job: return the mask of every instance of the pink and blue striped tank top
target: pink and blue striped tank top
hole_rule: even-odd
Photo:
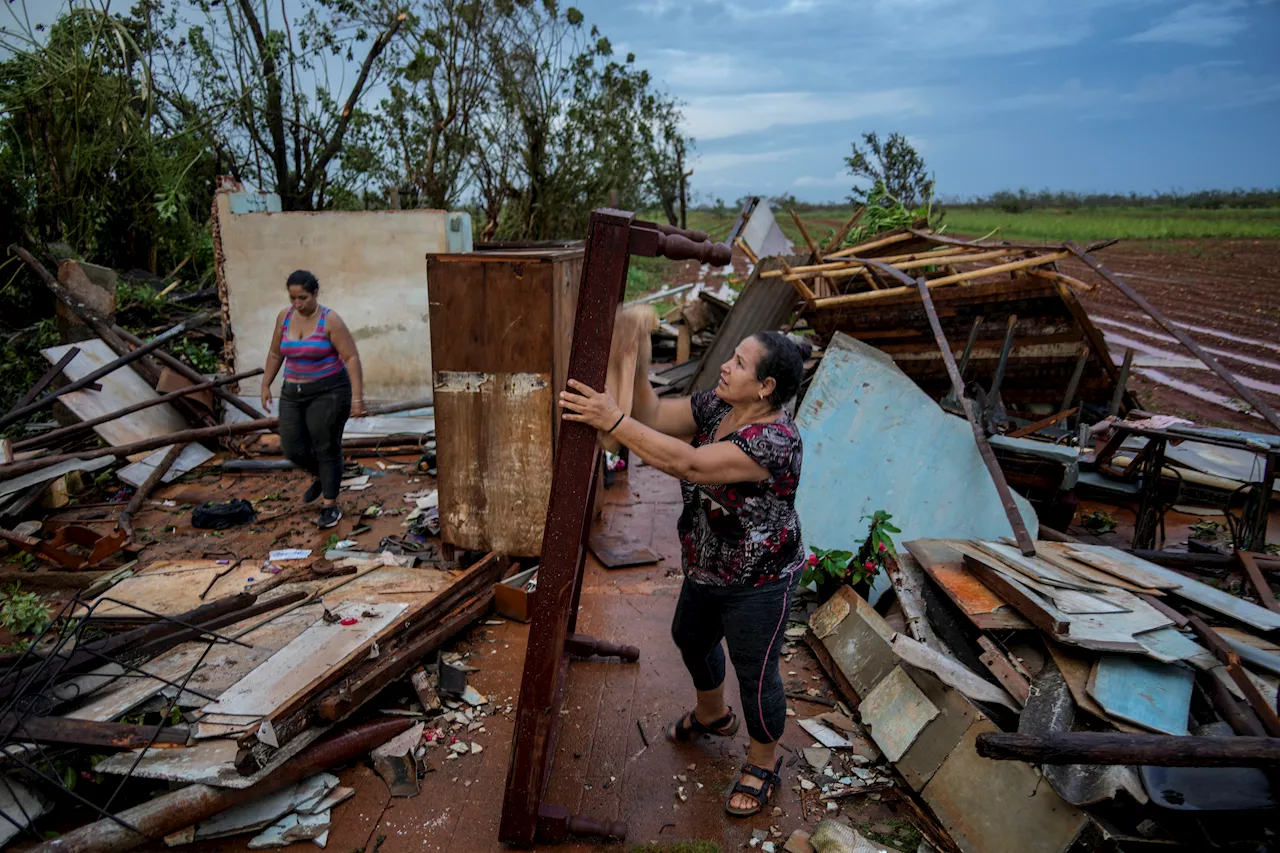
[[[289,382],[310,382],[336,375],[345,368],[335,348],[325,333],[328,308],[320,305],[320,318],[313,333],[304,339],[290,340],[289,328],[294,309],[290,308],[283,322],[280,351],[285,360],[284,369],[284,381]]]

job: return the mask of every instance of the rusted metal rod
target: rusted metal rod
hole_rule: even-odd
[[[191,325],[197,325],[209,316],[208,312],[203,312],[174,326],[167,331],[86,375],[79,379],[52,391],[23,407],[15,409],[0,417],[0,428],[26,415],[47,407],[57,398],[73,391],[79,390],[93,383],[103,376],[129,364],[158,349],[187,330]]]
[[[73,346],[43,375],[11,409],[10,412],[23,408],[34,401],[57,377],[61,375],[64,369],[81,351],[78,347]]]
[[[120,515],[118,525],[125,534],[128,540],[132,540],[134,536],[134,530],[131,517],[141,508],[142,504],[173,466],[187,445],[179,443],[172,446],[139,487],[125,508]]]
[[[1274,428],[1280,429],[1280,414],[1240,381],[1179,327],[1173,323],[1127,283],[1087,252],[1068,240],[1066,247],[1096,273],[1113,285],[1122,293],[1141,308],[1159,325],[1175,337],[1236,392],[1239,397],[1250,405]]]
[[[205,377],[193,368],[166,352],[162,350],[156,353],[156,358],[166,366],[193,382],[205,382]],[[252,419],[263,419],[264,414],[234,394],[221,387],[214,387],[211,391],[226,403],[238,409]],[[142,343],[140,339],[118,326],[113,326],[113,332],[129,344],[137,346]]]
[[[377,720],[351,729],[310,747],[259,782],[244,789],[220,788],[202,784],[193,784],[114,815],[124,826],[111,819],[102,819],[32,848],[31,853],[122,853],[206,819],[235,806],[255,800],[316,773],[357,758],[411,727],[411,719]]]
[[[959,402],[970,425],[981,456],[987,468],[1012,528],[1019,549],[1025,556],[1032,556],[1036,553],[1035,546],[1002,471],[996,459],[981,425],[974,412],[970,401],[965,394],[962,380],[949,343],[944,333],[925,278],[921,277],[913,281],[919,292],[936,341],[951,381],[953,393]],[[912,282],[910,278],[890,266],[872,261],[867,261],[898,280]]]
[[[14,443],[14,450],[20,450],[49,446],[59,442],[64,438],[134,413],[203,391],[209,390],[263,373],[263,368],[257,368],[251,371],[211,380],[206,380],[98,417],[47,432],[37,436]]]

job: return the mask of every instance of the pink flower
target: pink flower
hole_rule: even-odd
[[[873,573],[876,569],[876,564],[871,560],[869,559],[864,562],[863,567],[866,571]]]
[[[884,543],[880,543],[878,549],[880,553],[884,553],[888,550],[886,545]]]
[[[810,554],[807,560],[809,566],[816,566],[819,562],[818,558],[816,554]]]

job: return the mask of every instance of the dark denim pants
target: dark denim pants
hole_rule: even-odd
[[[351,412],[352,390],[349,377],[345,369],[341,373],[312,382],[301,383],[285,381],[280,398],[278,430],[284,455],[292,462],[310,473],[320,481],[325,499],[337,499],[343,468],[342,443],[343,430]]]

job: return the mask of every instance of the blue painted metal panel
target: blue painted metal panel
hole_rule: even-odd
[[[1088,690],[1109,715],[1157,732],[1183,736],[1188,735],[1189,708],[1194,680],[1194,672],[1184,665],[1161,663],[1139,655],[1103,655],[1099,660]]]
[[[920,538],[997,540],[1013,532],[966,420],[945,412],[893,363],[888,355],[838,332],[829,346],[796,418],[804,441],[804,464],[796,500],[806,544],[820,548],[856,550],[866,536],[868,523],[859,519],[881,508],[891,513],[901,533],[894,536],[898,543]],[[1015,499],[1033,539],[1039,524],[1029,503],[1016,493]],[[889,583],[882,576],[873,589],[873,597]]]

